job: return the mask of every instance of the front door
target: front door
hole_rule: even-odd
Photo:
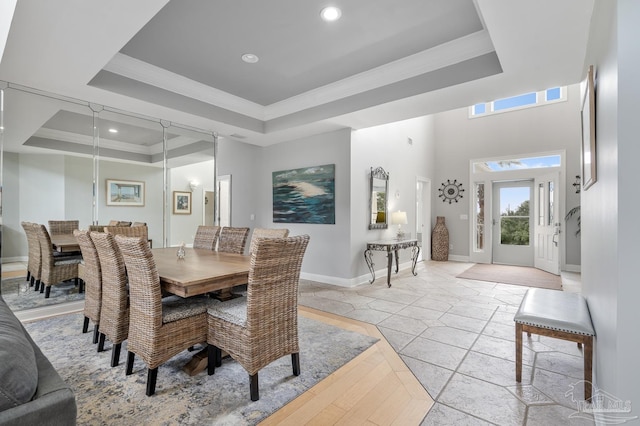
[[[531,214],[533,180],[522,180],[520,181],[493,182],[493,216],[492,220],[493,228],[493,258],[492,262],[498,264],[525,266],[534,266],[533,235],[533,223]]]
[[[540,177],[536,178],[534,187],[536,204],[535,225],[535,236],[534,240],[535,252],[535,267],[557,275],[559,274],[559,259],[560,227],[561,223],[559,216],[559,194],[558,192],[559,172],[553,172]]]

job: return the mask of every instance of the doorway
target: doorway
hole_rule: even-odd
[[[416,177],[416,237],[420,249],[418,261],[431,258],[431,234],[430,230],[431,222],[431,182],[428,178]]]
[[[509,265],[526,266],[534,266],[534,259],[532,205],[533,180],[520,180],[518,181],[502,181],[493,183],[493,216],[492,220],[493,230],[492,246],[493,258],[492,263]]]

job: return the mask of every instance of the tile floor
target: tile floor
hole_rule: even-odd
[[[472,265],[468,263],[427,261],[418,265],[416,277],[407,269],[392,277],[392,288],[386,288],[386,277],[378,278],[373,285],[366,284],[349,289],[302,280],[300,290],[300,304],[377,325],[380,330],[436,402],[421,425],[535,425],[594,424],[593,418],[579,411],[577,403],[583,396],[583,357],[575,343],[534,335],[523,338],[523,380],[521,384],[515,382],[515,329],[513,318],[527,287],[460,279],[455,276]],[[580,291],[580,274],[562,273],[564,291]]]

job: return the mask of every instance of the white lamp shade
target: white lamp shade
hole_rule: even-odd
[[[391,224],[403,225],[408,223],[407,220],[407,216],[406,212],[401,211],[397,211],[392,213],[391,218]]]

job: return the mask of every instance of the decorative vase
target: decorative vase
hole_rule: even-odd
[[[432,260],[437,261],[448,261],[449,239],[449,235],[448,230],[445,224],[445,217],[438,215],[436,223],[432,231]]]

